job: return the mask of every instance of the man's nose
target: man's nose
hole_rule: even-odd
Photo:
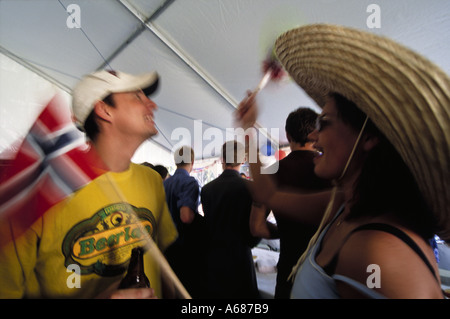
[[[146,98],[145,103],[147,107],[151,108],[153,110],[157,110],[158,108],[156,103],[151,99],[147,97]]]

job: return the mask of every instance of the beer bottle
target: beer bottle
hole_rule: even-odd
[[[144,251],[142,247],[137,247],[132,250],[131,257],[126,276],[122,280],[119,286],[119,289],[134,288],[150,288],[150,283],[147,277],[144,272],[144,268],[143,259]]]

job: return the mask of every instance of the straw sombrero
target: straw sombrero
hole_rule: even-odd
[[[397,150],[414,175],[421,191],[438,221],[439,230],[438,235],[444,240],[450,243],[450,78],[435,65],[423,57],[389,39],[365,32],[345,27],[319,24],[306,26],[294,29],[283,34],[276,40],[275,51],[279,60],[290,75],[319,106],[323,105],[327,94],[331,92],[339,93],[359,106],[391,142]]]

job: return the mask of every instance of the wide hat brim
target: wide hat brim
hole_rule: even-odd
[[[333,92],[339,93],[355,103],[373,122],[395,147],[413,174],[424,197],[438,222],[438,236],[450,243],[450,148],[450,79],[441,69],[422,56],[389,39],[370,33],[346,27],[331,25],[319,24],[300,27],[286,32],[277,39],[275,46],[276,55],[288,73],[296,82],[319,106],[323,106],[326,96]]]

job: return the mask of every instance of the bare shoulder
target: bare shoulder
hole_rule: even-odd
[[[341,248],[336,273],[355,279],[389,298],[442,298],[440,286],[434,275],[417,253],[399,238],[387,232],[375,230],[364,230],[353,233]],[[421,249],[437,275],[438,271],[433,252],[427,243],[413,232],[405,231]],[[339,284],[338,287],[343,295],[351,296],[354,292],[345,284]]]

